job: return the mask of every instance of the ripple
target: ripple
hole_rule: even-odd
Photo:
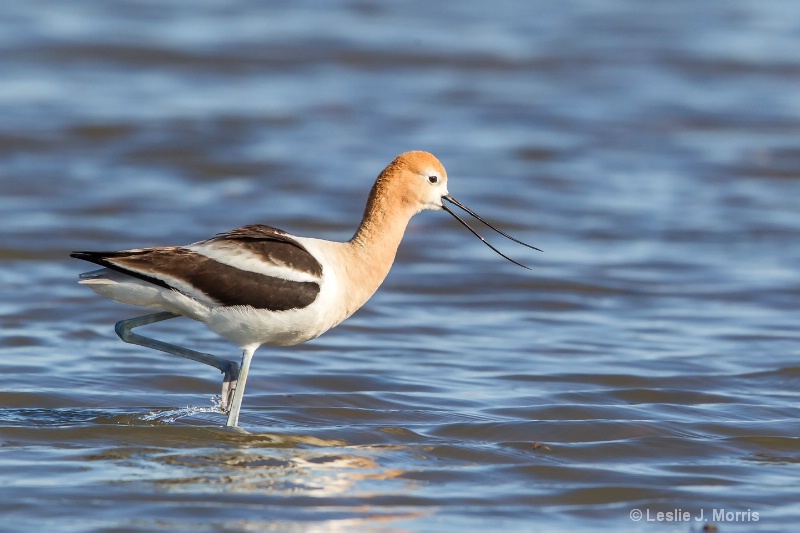
[[[797,523],[798,333],[800,198],[797,7],[760,2],[636,4],[623,0],[574,7],[515,2],[424,4],[322,3],[312,0],[278,8],[246,0],[221,5],[162,2],[159,6],[48,1],[9,4],[0,23],[3,119],[0,125],[0,261],[5,298],[0,303],[0,367],[7,381],[0,395],[0,512],[12,530],[98,531],[341,530],[420,531],[560,530],[629,530],[631,509],[709,511],[714,507],[762,513],[758,524],[715,524],[723,529],[789,530]],[[495,235],[486,237],[533,271],[511,266],[440,213],[422,213],[411,222],[389,278],[363,310],[328,334],[298,348],[261,348],[254,360],[239,429],[227,428],[211,396],[219,392],[219,376],[198,365],[118,341],[112,325],[141,311],[96,297],[74,282],[84,267],[66,257],[69,251],[189,243],[246,223],[269,223],[303,235],[345,240],[351,236],[376,173],[394,154],[409,149],[432,149],[447,165],[452,193],[503,229],[546,250],[529,253]],[[240,351],[187,319],[153,329],[158,338],[237,359]]]

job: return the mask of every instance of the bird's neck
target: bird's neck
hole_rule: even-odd
[[[348,273],[354,282],[353,286],[358,286],[359,298],[363,303],[375,292],[388,274],[409,221],[416,212],[406,202],[397,202],[397,195],[392,196],[380,180],[374,186],[367,203],[363,218],[354,236],[347,244],[351,260]],[[390,198],[396,200],[390,202]]]

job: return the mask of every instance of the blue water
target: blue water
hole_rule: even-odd
[[[0,394],[0,530],[85,531],[698,531],[713,524],[720,532],[791,531],[800,517],[797,482],[800,462],[800,268],[800,5],[781,1],[552,3],[548,2],[295,2],[284,6],[253,2],[85,2],[11,2],[0,16],[0,282],[0,367],[6,383]],[[451,194],[512,234],[545,250],[541,254],[492,237],[492,242],[533,271],[506,263],[443,213],[424,213],[412,220],[391,274],[373,299],[350,320],[311,343],[287,349],[261,348],[254,359],[238,431],[224,428],[224,416],[212,412],[221,377],[210,368],[118,341],[112,324],[144,312],[100,298],[74,282],[90,266],[66,257],[71,250],[100,250],[189,243],[244,224],[265,223],[302,235],[345,241],[353,234],[375,175],[397,154],[412,148],[434,152],[448,169]],[[148,328],[158,338],[235,359],[238,350],[187,319]]]

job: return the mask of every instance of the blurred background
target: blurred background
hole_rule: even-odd
[[[0,509],[9,530],[110,531],[410,531],[563,530],[696,531],[712,522],[721,531],[786,531],[798,522],[800,322],[800,4],[786,0],[545,2],[215,1],[29,1],[4,2],[0,12],[0,363],[6,382],[0,397]],[[529,273],[495,255],[443,213],[424,213],[412,220],[392,272],[378,294],[352,319],[314,342],[289,349],[261,348],[254,361],[239,432],[223,429],[224,417],[210,411],[220,378],[211,370],[117,340],[112,323],[143,312],[98,297],[74,282],[90,266],[68,258],[68,252],[191,243],[244,224],[265,223],[301,235],[346,241],[356,229],[372,180],[396,154],[413,149],[432,151],[448,168],[451,194],[508,232],[545,250],[540,254],[487,235],[501,250],[533,268]],[[236,358],[238,350],[187,320],[152,328],[151,334],[178,344]],[[703,521],[650,520],[678,507]],[[715,509],[751,514],[729,519]]]

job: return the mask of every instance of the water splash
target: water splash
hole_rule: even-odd
[[[148,421],[158,421],[166,423],[173,423],[179,419],[187,416],[191,416],[200,413],[217,413],[224,414],[225,412],[222,408],[222,400],[221,395],[215,395],[210,397],[212,406],[208,407],[188,406],[181,408],[158,411],[154,411],[140,417],[141,420]]]

